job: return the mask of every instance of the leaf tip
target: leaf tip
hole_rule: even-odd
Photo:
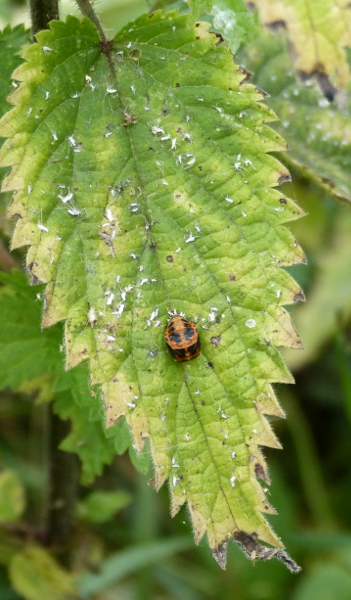
[[[214,558],[221,568],[224,570],[226,569],[227,549],[227,542],[225,542],[220,544],[214,549],[212,549],[212,554]]]

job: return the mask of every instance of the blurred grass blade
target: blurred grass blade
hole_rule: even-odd
[[[182,551],[186,550],[192,546],[192,538],[174,538],[171,540],[161,540],[133,547],[121,552],[112,555],[103,562],[101,570],[99,574],[90,574],[82,576],[78,581],[78,589],[83,598],[87,598],[95,594],[100,593],[112,586],[125,577],[138,570],[158,563]]]

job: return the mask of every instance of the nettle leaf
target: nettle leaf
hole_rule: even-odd
[[[20,57],[21,50],[25,43],[29,43],[30,39],[29,31],[26,30],[22,24],[12,28],[9,26],[5,27],[3,31],[0,32],[0,54],[1,58],[0,69],[0,115],[2,115],[9,109],[6,100],[12,89],[12,83],[11,75],[14,70],[22,61]]]
[[[281,120],[274,124],[274,129],[285,137],[291,148],[290,152],[284,155],[284,162],[297,169],[305,177],[311,180],[333,197],[341,201],[351,202],[351,144],[349,111],[351,107],[348,97],[351,88],[349,83],[346,93],[341,91],[334,100],[328,100],[315,80],[309,80],[307,86],[295,73],[284,40],[268,32],[262,32],[247,50],[247,68],[255,73],[254,82],[271,95],[267,102]]]
[[[9,214],[19,215],[12,246],[30,245],[27,260],[33,283],[47,282],[43,327],[66,319],[67,370],[89,357],[92,383],[102,385],[108,428],[125,414],[139,452],[148,438],[155,469],[156,490],[169,478],[173,515],[187,501],[198,543],[205,533],[217,560],[224,568],[227,541],[234,537],[252,559],[279,556],[295,569],[262,513],[273,513],[256,478],[268,481],[267,468],[259,446],[280,447],[264,415],[283,415],[271,387],[272,381],[293,382],[276,346],[302,347],[284,305],[301,299],[301,289],[281,267],[305,261],[302,249],[281,223],[297,218],[303,213],[275,187],[290,177],[285,167],[267,153],[286,149],[286,142],[266,124],[276,116],[261,102],[265,94],[244,81],[246,74],[234,64],[230,50],[208,31],[209,24],[194,25],[186,15],[154,13],[150,19],[146,14],[120,32],[112,43],[101,45],[95,28],[87,21],[51,22],[51,31],[41,32],[26,56],[27,62],[14,75],[23,82],[10,98],[15,108],[2,119],[1,134],[10,137],[2,151],[1,163],[13,167],[3,187],[17,191]],[[175,363],[164,342],[164,331],[171,311],[182,312],[199,325],[202,348],[199,358],[186,363]],[[274,547],[269,549],[258,544],[258,538]]]
[[[0,272],[0,281],[5,284],[0,289],[1,338],[0,343],[0,390],[8,386],[16,390],[21,389],[26,384],[33,382],[32,387],[43,385],[44,380],[50,387],[49,396],[53,401],[53,410],[63,419],[70,419],[72,427],[71,432],[61,445],[62,449],[77,453],[82,463],[82,483],[89,484],[102,472],[104,465],[111,462],[116,452],[120,454],[129,449],[133,462],[135,462],[134,451],[131,445],[130,431],[123,418],[112,428],[106,431],[101,403],[95,393],[89,390],[87,365],[83,363],[68,372],[64,371],[64,357],[60,347],[62,343],[63,333],[61,324],[40,332],[40,325],[42,310],[38,288],[29,288],[23,274],[14,270],[12,276]],[[141,470],[145,470],[145,455],[141,456]]]
[[[351,10],[348,3],[338,3],[333,0],[304,1],[292,0],[250,0],[250,4],[258,8],[261,22],[271,28],[285,30],[296,68],[301,74],[309,76],[313,74],[335,78],[338,86],[343,86],[349,79],[350,74],[345,48],[350,45]]]
[[[29,41],[29,32],[25,30],[24,25],[19,25],[13,28],[7,26],[4,30],[0,32],[0,55],[1,59],[0,64],[0,116],[2,116],[8,109],[7,97],[13,89],[11,75],[15,68],[22,62],[19,54],[21,51],[23,45]],[[0,168],[0,184],[1,184],[6,173],[6,169]],[[3,140],[0,139],[0,147],[1,147]]]

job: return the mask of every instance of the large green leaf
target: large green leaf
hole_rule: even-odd
[[[292,62],[283,39],[268,32],[262,32],[247,50],[247,67],[255,73],[255,83],[271,95],[267,102],[280,118],[280,122],[274,125],[275,129],[285,137],[291,149],[284,157],[284,161],[298,169],[302,175],[314,182],[333,197],[351,203],[351,122],[349,114],[351,106],[348,95],[351,90],[349,83],[346,92],[340,93],[333,102],[328,100],[315,81],[309,80],[306,86],[295,73]]]
[[[299,208],[274,188],[289,177],[287,170],[267,152],[284,150],[287,144],[266,124],[276,116],[261,102],[265,94],[244,82],[245,74],[235,64],[228,48],[207,31],[209,24],[194,25],[188,16],[157,12],[150,17],[144,16],[121,31],[112,43],[101,46],[96,29],[87,21],[52,22],[50,31],[41,32],[15,76],[23,82],[10,98],[15,108],[2,119],[1,134],[9,137],[1,154],[1,164],[13,166],[3,188],[17,191],[9,214],[19,216],[12,246],[30,245],[27,260],[33,283],[47,282],[43,327],[66,319],[67,369],[89,357],[93,384],[102,384],[108,427],[125,414],[139,452],[149,437],[157,490],[170,477],[173,515],[187,500],[197,543],[206,532],[216,559],[224,566],[227,540],[235,538],[252,559],[279,556],[290,563],[262,513],[273,513],[255,476],[269,480],[260,445],[280,447],[264,415],[283,415],[271,387],[272,381],[292,382],[276,346],[300,347],[300,341],[283,306],[301,299],[300,288],[281,267],[304,261],[302,250],[282,223],[301,216]],[[169,312],[182,312],[198,323],[202,345],[200,357],[188,363],[176,363],[162,340]],[[260,546],[256,538],[274,545],[271,549]]]

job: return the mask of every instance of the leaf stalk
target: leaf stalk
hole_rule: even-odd
[[[93,7],[91,2],[88,0],[75,0],[78,6],[83,15],[87,17],[97,28],[99,32],[101,40],[105,45],[108,42],[104,32],[101,24]]]

